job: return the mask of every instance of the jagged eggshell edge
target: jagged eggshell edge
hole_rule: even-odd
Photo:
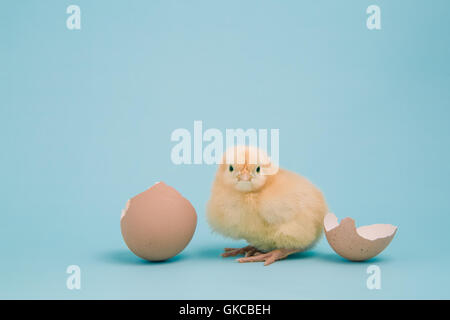
[[[337,218],[333,213],[329,213],[325,216],[324,223],[324,231],[328,242],[335,252],[342,257],[352,261],[362,261],[370,259],[376,256],[384,250],[390,243],[394,237],[397,231],[398,227],[388,224],[375,224],[356,228],[355,222],[351,217],[343,218],[340,224]]]
[[[161,261],[166,260],[178,254],[185,249],[185,247],[189,244],[193,237],[197,226],[197,214],[195,209],[189,200],[184,197],[174,188],[162,182],[156,182],[155,184],[146,190],[129,199],[121,213],[120,223],[122,236],[127,247],[137,256],[143,259],[151,261]],[[129,227],[127,227],[127,221],[131,218],[128,213],[132,207],[135,207],[136,199],[156,196],[163,198],[168,198],[175,202],[180,206],[185,207],[185,212],[190,214],[192,217],[191,225],[192,223],[192,232],[184,232],[184,237],[186,241],[185,245],[177,250],[169,253],[163,253],[157,252],[150,254],[141,248],[141,243],[145,242],[131,232]],[[137,208],[142,207],[142,204],[137,206]],[[140,215],[136,211],[135,214]]]

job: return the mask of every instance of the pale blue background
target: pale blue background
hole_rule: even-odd
[[[449,1],[286,1],[10,1],[0,2],[0,186],[1,202],[0,239],[0,298],[170,298],[269,299],[362,298],[449,298],[450,153],[449,148],[450,84]],[[349,263],[335,255],[324,239],[314,250],[264,268],[261,264],[241,264],[218,257],[223,247],[243,245],[211,234],[206,223],[204,209],[215,170],[213,166],[174,166],[170,160],[170,133],[178,127],[192,130],[193,120],[202,120],[205,128],[280,128],[281,165],[311,179],[325,194],[330,207],[339,217],[352,216],[358,224],[389,223],[400,226],[396,238],[382,255],[367,263]],[[193,240],[181,255],[164,263],[142,262],[127,249],[120,235],[119,218],[127,199],[160,180],[174,186],[190,200],[197,210],[199,223]],[[66,288],[66,267],[72,263],[82,267],[82,290],[73,292]],[[382,290],[372,292],[366,288],[366,267],[376,263],[382,270]],[[371,4],[381,5],[382,31],[369,31],[366,27],[366,8]],[[67,5],[78,4],[82,11],[82,30],[73,32],[66,28]]]

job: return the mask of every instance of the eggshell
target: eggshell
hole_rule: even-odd
[[[182,196],[178,191],[162,182],[159,182],[145,191],[130,199],[127,203],[126,208],[122,211],[121,224],[121,231],[125,242],[129,249],[138,256],[144,259],[152,261],[159,261],[168,259],[180,253],[188,244],[192,238],[195,231],[197,220],[197,216],[194,208],[189,201]]]
[[[354,219],[348,217],[343,219],[339,225],[336,215],[329,213],[325,216],[324,223],[325,234],[328,242],[335,252],[346,259],[353,261],[362,261],[367,260],[376,256],[384,250],[389,244],[395,235],[398,227],[388,224],[375,224],[356,228]]]

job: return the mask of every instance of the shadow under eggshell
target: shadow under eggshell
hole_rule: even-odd
[[[124,240],[131,251],[141,258],[152,261],[159,261],[168,259],[178,254],[185,248],[192,238],[195,231],[197,220],[197,216],[195,210],[189,201],[181,195],[178,191],[162,182],[160,182],[141,193],[130,199],[121,219],[121,229]]]
[[[355,221],[349,217],[342,219],[340,225],[333,213],[328,213],[325,218],[324,228],[327,241],[336,253],[345,258],[352,261],[362,261],[367,260],[376,256],[386,248],[392,240],[396,233],[397,227],[385,224],[379,224],[361,227],[357,229],[355,225]]]

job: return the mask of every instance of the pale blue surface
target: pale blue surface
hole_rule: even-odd
[[[0,240],[0,298],[246,298],[250,299],[351,298],[449,298],[450,151],[450,88],[449,1],[135,1],[5,1],[0,4],[0,182],[1,205]],[[389,223],[399,226],[398,234],[388,249],[374,261],[351,264],[336,256],[323,238],[315,250],[265,268],[260,264],[240,264],[217,257],[224,246],[241,245],[211,234],[206,223],[204,209],[215,170],[213,166],[174,166],[170,160],[170,133],[177,128],[192,128],[194,120],[203,120],[204,128],[280,128],[281,165],[308,177],[323,190],[330,207],[339,217],[352,216],[358,224]],[[145,263],[132,255],[122,241],[119,225],[120,212],[128,198],[161,180],[175,187],[192,201],[200,220],[193,241],[181,255],[165,263]],[[369,31],[365,25],[367,5],[376,3],[382,9],[382,31]],[[72,292],[65,287],[67,265],[78,264],[82,271],[82,290]],[[382,269],[382,290],[373,292],[366,288],[366,267],[375,263]],[[66,30],[67,5],[78,4],[82,11],[82,31]]]

